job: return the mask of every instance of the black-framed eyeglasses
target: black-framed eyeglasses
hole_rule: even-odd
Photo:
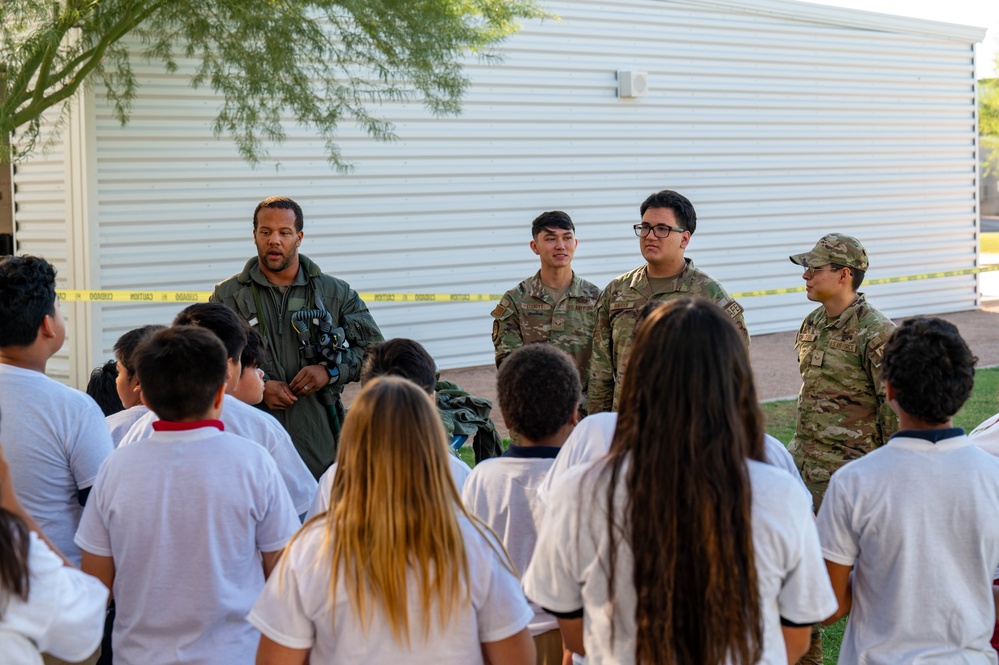
[[[658,225],[652,226],[645,223],[632,225],[637,237],[647,237],[651,231],[656,238],[664,239],[668,238],[671,231],[683,233],[686,229],[664,225]]]
[[[816,272],[830,271],[828,272],[838,272],[845,268],[835,268],[831,266],[827,268],[822,268],[806,267],[803,274],[806,278],[811,279]]]

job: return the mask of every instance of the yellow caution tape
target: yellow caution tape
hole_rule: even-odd
[[[211,291],[174,292],[170,291],[133,291],[111,290],[57,290],[57,295],[62,302],[90,302],[109,303],[113,302],[150,303],[185,303],[208,302]],[[398,303],[417,302],[489,302],[498,301],[504,294],[415,294],[359,293],[360,298],[366,302],[394,302]]]
[[[975,274],[999,270],[999,265],[990,265],[976,268],[909,275],[874,279],[864,281],[865,286],[913,281]],[[765,290],[750,291],[731,294],[732,298],[736,299],[804,292],[806,289],[804,285],[800,286]]]
[[[112,290],[57,290],[57,297],[64,302],[85,302],[108,303],[114,302],[149,303],[184,303],[207,302],[211,291],[134,291]],[[366,302],[387,302],[402,303],[425,302],[491,302],[499,300],[503,294],[469,294],[359,293],[360,298]],[[864,285],[875,285],[968,275],[999,270],[999,264],[975,268],[873,279],[866,281]],[[795,287],[750,291],[731,294],[735,299],[805,292],[805,285]]]

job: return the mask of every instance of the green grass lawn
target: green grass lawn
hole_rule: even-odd
[[[990,368],[976,371],[974,392],[954,419],[954,425],[964,428],[968,433],[979,424],[999,411],[999,368]],[[796,400],[779,400],[760,404],[765,416],[767,432],[787,445],[794,434],[796,415]]]

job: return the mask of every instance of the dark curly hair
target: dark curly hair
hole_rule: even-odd
[[[538,343],[518,348],[503,361],[497,376],[498,395],[502,413],[511,427],[531,441],[542,440],[554,434],[569,421],[578,408],[581,398],[581,386],[577,370],[570,356],[549,344]]]
[[[903,322],[886,344],[881,377],[892,386],[898,404],[908,414],[930,424],[938,425],[946,422],[961,409],[973,389],[976,359],[953,323],[934,317],[917,317]]]
[[[35,341],[44,318],[55,314],[56,285],[55,280],[56,272],[53,266],[41,257],[27,256],[7,256],[0,261],[0,319],[3,323],[0,327],[0,347],[13,346],[29,346]]]

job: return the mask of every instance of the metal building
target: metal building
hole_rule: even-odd
[[[383,111],[396,125],[399,142],[377,143],[346,123],[340,146],[357,167],[351,175],[338,175],[327,166],[319,140],[291,125],[287,142],[271,149],[271,161],[254,170],[240,160],[230,140],[214,138],[209,127],[218,101],[210,91],[190,89],[185,71],[168,76],[159,64],[134,63],[141,87],[128,126],[114,121],[100,87],[80,97],[48,152],[16,167],[16,251],[43,255],[58,266],[62,288],[202,291],[237,271],[253,252],[250,217],[258,200],[280,192],[302,202],[307,219],[301,251],[363,293],[501,293],[538,269],[528,245],[530,220],[543,210],[564,209],[579,229],[575,270],[599,286],[642,261],[632,229],[643,197],[660,188],[678,189],[694,202],[700,220],[687,255],[734,293],[799,285],[801,272],[786,259],[831,230],[855,234],[867,245],[872,263],[869,279],[977,266],[978,188],[974,46],[985,30],[783,0],[564,0],[545,3],[558,20],[531,22],[505,44],[502,65],[468,64],[473,83],[460,118],[433,119],[419,104],[386,104]],[[368,303],[386,335],[420,339],[444,368],[492,363],[490,303]],[[178,306],[85,303],[64,306],[71,330],[66,348],[50,367],[50,374],[80,387],[123,332],[142,323],[170,321]],[[972,309],[980,304],[976,277],[967,276],[875,286],[866,290],[877,306],[893,316]],[[753,334],[794,329],[811,306],[801,293],[743,299]],[[643,96],[619,97],[618,71],[645,73],[629,80]]]

